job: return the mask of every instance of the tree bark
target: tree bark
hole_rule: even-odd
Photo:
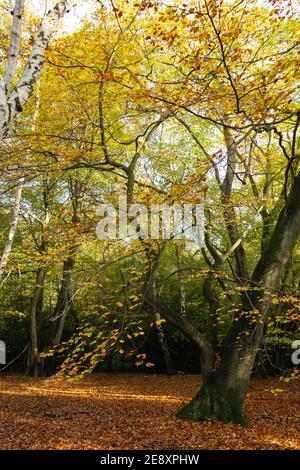
[[[8,113],[8,96],[10,91],[11,83],[15,73],[20,50],[21,38],[21,28],[22,18],[25,0],[16,0],[13,15],[13,19],[11,31],[11,36],[9,49],[8,54],[8,58],[6,68],[4,74],[0,83],[0,122],[5,119]]]
[[[28,355],[27,367],[26,371],[26,375],[37,377],[39,376],[40,363],[39,356],[38,331],[38,324],[41,317],[42,309],[43,305],[44,287],[44,283],[46,271],[44,267],[39,267],[36,278],[36,285],[33,296],[31,305],[30,318],[30,347]]]
[[[25,105],[32,94],[35,85],[41,73],[44,60],[44,55],[49,43],[53,31],[58,23],[65,13],[69,11],[76,2],[75,0],[62,0],[57,3],[54,8],[48,11],[41,23],[35,38],[30,55],[22,73],[15,88],[9,93],[10,84],[15,68],[16,63],[19,55],[20,37],[21,19],[24,2],[16,0],[12,30],[12,35],[8,61],[6,71],[0,83],[0,140],[5,137],[10,126],[17,114],[21,113]]]
[[[11,32],[11,38],[8,56],[7,64],[4,76],[4,81],[7,92],[9,91],[13,78],[15,74],[19,55],[21,40],[21,29],[22,17],[24,8],[25,0],[15,0],[15,6],[13,16],[13,20]]]
[[[63,274],[60,288],[56,305],[54,311],[53,315],[55,320],[54,327],[54,332],[53,336],[51,340],[51,347],[56,346],[60,344],[61,339],[67,314],[69,305],[71,298],[71,276],[75,263],[75,251],[73,256],[71,256],[66,259],[63,264]]]
[[[156,287],[154,282],[153,286],[154,300],[154,306],[153,313],[158,336],[158,339],[164,359],[166,371],[168,375],[174,375],[176,372],[173,362],[165,335],[163,329],[161,322],[161,316],[160,314],[155,307],[156,291]]]
[[[78,247],[76,243],[68,249],[67,255],[63,262],[62,276],[59,290],[56,304],[54,309],[52,322],[53,323],[47,344],[44,350],[45,353],[51,348],[60,344],[65,324],[66,319],[72,299],[71,291],[72,275],[76,260],[76,255]],[[71,176],[69,182],[70,193],[73,211],[72,219],[72,223],[74,230],[80,221],[80,204],[83,194],[83,190],[79,180],[75,176],[74,180]],[[41,360],[41,374],[43,375],[48,373],[51,368],[49,361]]]
[[[37,271],[36,282],[31,304],[30,317],[30,347],[28,353],[28,358],[27,362],[26,375],[38,377],[40,373],[39,340],[38,342],[39,323],[42,317],[44,294],[44,282],[47,268],[46,267],[44,256],[47,252],[49,243],[47,231],[51,218],[51,208],[50,197],[51,185],[48,181],[44,186],[43,192],[44,210],[44,220],[39,222],[41,225],[41,237],[39,245],[35,239],[41,257]]]
[[[202,376],[207,377],[214,366],[215,358],[215,352],[211,344],[206,338],[204,334],[200,333],[194,325],[186,319],[181,317],[181,315],[172,310],[158,297],[155,302],[148,289],[144,296],[145,303],[153,307],[160,313],[161,317],[168,321],[187,338],[192,342],[193,342],[199,351],[199,358],[201,365]]]
[[[181,269],[181,265],[180,252],[179,248],[177,244],[175,244],[175,249],[177,265],[178,273],[179,288],[180,296],[180,313],[183,318],[186,318],[186,295],[185,291],[184,280]]]
[[[16,0],[13,15],[13,19],[11,31],[11,37],[7,63],[3,78],[0,83],[0,123],[2,115],[5,116],[7,109],[7,98],[16,69],[19,55],[21,40],[21,26],[25,0]],[[16,192],[15,201],[12,213],[12,218],[8,234],[7,240],[4,247],[2,257],[0,263],[0,280],[4,274],[9,256],[10,255],[18,223],[19,217],[21,197],[23,188],[24,179],[22,178],[19,182]]]
[[[23,189],[24,179],[22,178],[19,182],[16,192],[14,205],[12,210],[12,214],[11,221],[6,241],[3,250],[2,256],[0,262],[0,281],[3,276],[5,272],[8,260],[12,249],[13,243],[17,228],[19,219],[21,200],[22,193]]]
[[[237,155],[234,141],[228,128],[224,128],[224,138],[227,150],[227,160],[226,173],[223,182],[220,187],[221,193],[221,200],[224,212],[224,220],[232,246],[240,239],[238,227],[235,209],[231,199],[234,179],[236,171],[237,161]],[[236,272],[239,277],[243,279],[248,279],[248,271],[245,252],[241,242],[234,252],[236,268]]]

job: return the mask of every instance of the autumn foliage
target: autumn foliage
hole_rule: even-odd
[[[299,444],[295,420],[298,369],[300,258],[300,189],[299,4],[293,0],[264,0],[117,1],[91,2],[87,18],[69,25],[75,1],[52,2],[44,16],[22,0],[14,1],[14,10],[8,0],[0,8],[1,45],[0,50],[0,215],[1,233],[0,286],[0,339],[6,342],[8,364],[4,368],[36,379],[6,378],[2,382],[3,398],[22,427],[28,421],[35,431],[47,420],[50,428],[34,443],[31,437],[18,438],[14,427],[6,447],[127,448],[170,446],[174,448],[296,448]],[[186,235],[148,238],[141,229],[141,220],[126,212],[126,224],[136,230],[120,237],[97,237],[97,224],[117,208],[121,196],[131,208],[145,206],[148,220],[151,206],[173,210],[186,204],[202,208],[202,232],[193,238]],[[106,375],[89,378],[92,372],[168,373],[170,378],[160,376]],[[101,430],[107,421],[114,427],[111,434],[98,440],[91,434],[99,419]],[[58,426],[70,436],[55,443],[46,437]],[[196,378],[177,374],[201,373],[200,390],[194,391]],[[63,391],[82,403],[82,409],[64,400]],[[20,392],[24,414],[22,425],[17,398]],[[149,432],[142,434],[140,422],[149,422]],[[249,426],[249,431],[215,422]],[[76,434],[86,426],[86,443]],[[162,430],[157,441],[152,433],[155,427]],[[55,377],[58,382],[48,382],[36,378]],[[124,408],[108,394],[123,399]],[[114,220],[120,226],[122,211]],[[89,395],[94,405],[85,406]],[[79,1],[79,16],[85,5]],[[162,224],[157,234],[166,233]]]

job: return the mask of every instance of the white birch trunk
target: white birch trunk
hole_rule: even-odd
[[[12,216],[7,239],[4,247],[0,263],[0,282],[4,274],[12,248],[18,224],[21,205],[21,199],[24,183],[24,178],[22,177],[19,181],[17,188],[15,197],[15,201],[12,212]],[[37,98],[34,115],[33,116],[33,124],[31,128],[33,132],[35,129],[35,124],[38,117],[40,102],[40,91],[39,84],[37,84]]]
[[[11,39],[8,58],[6,70],[4,76],[4,81],[8,91],[9,91],[11,84],[13,78],[15,74],[19,55],[21,40],[21,26],[25,0],[16,0],[15,5],[13,17],[13,22],[11,32]]]
[[[0,83],[0,122],[6,119],[8,112],[8,97],[12,80],[15,73],[19,55],[21,40],[21,28],[22,18],[25,0],[16,0],[14,9],[10,43],[6,68],[4,74]]]
[[[12,76],[13,68],[17,61],[17,57],[13,57],[17,51],[19,54],[18,46],[20,43],[20,36],[21,18],[19,18],[17,6],[21,7],[24,2],[16,0],[15,7],[16,19],[13,23],[12,29],[17,28],[19,33],[16,34],[12,31],[11,54],[8,60],[7,71],[2,79],[0,83],[0,141],[6,134],[10,125],[14,119],[22,110],[24,106],[32,94],[35,85],[41,73],[44,60],[44,55],[49,43],[51,36],[62,17],[76,4],[76,0],[64,0],[60,1],[50,10],[47,13],[41,22],[33,44],[31,52],[20,78],[15,88],[9,94],[9,88],[6,82]]]
[[[0,281],[3,276],[7,265],[7,264],[12,248],[13,242],[17,228],[19,218],[21,199],[23,188],[24,180],[22,177],[17,187],[14,206],[13,206],[11,223],[9,229],[7,239],[5,244],[0,262]]]

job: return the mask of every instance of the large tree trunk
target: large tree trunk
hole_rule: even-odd
[[[251,324],[249,318],[241,312],[234,322],[228,334],[223,351],[220,364],[216,370],[212,369],[203,378],[203,385],[191,402],[178,412],[178,417],[194,420],[204,420],[213,419],[245,425],[246,419],[243,410],[243,406],[255,358],[262,341],[264,326],[269,307],[271,294],[273,290],[277,288],[300,234],[300,174],[294,180],[288,199],[279,216],[272,235],[254,271],[252,278],[254,288],[261,285],[261,292],[248,292],[249,301],[248,310],[257,308],[259,312],[257,323]]]
[[[192,400],[183,408],[177,413],[177,417],[184,419],[188,419],[198,421],[204,421],[214,419],[226,423],[230,422],[243,425],[248,423],[243,411],[244,395],[243,391],[248,386],[249,373],[247,368],[243,369],[239,367],[239,372],[235,369],[224,371],[215,371],[203,380],[203,385]]]

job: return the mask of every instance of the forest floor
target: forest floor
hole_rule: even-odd
[[[212,422],[203,423],[183,421],[174,417],[175,412],[193,396],[199,386],[200,376],[182,375],[169,377],[164,375],[97,373],[80,382],[70,382],[54,380],[32,379],[16,376],[0,376],[1,407],[0,412],[0,448],[5,449],[123,449],[168,449],[300,449],[300,403],[299,382],[284,383],[276,379],[258,379],[252,380],[246,402],[246,413],[249,419],[249,425],[246,429],[239,426]]]

